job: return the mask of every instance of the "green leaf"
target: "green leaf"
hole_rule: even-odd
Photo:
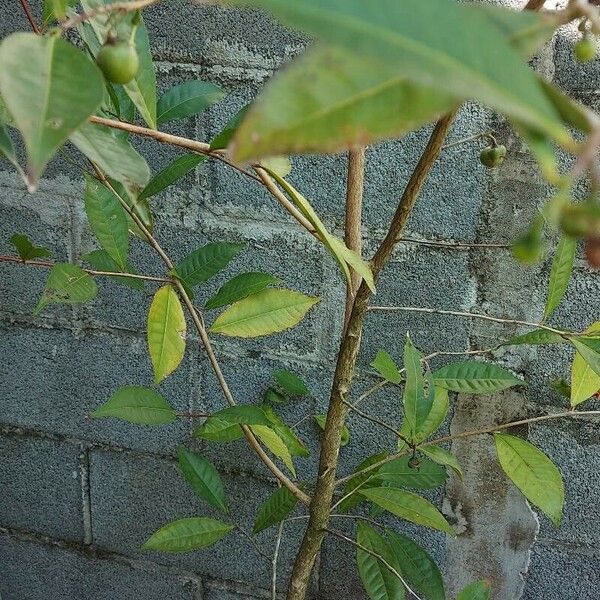
[[[446,365],[432,373],[435,385],[453,391],[472,394],[490,394],[517,385],[526,385],[524,381],[516,377],[507,370],[497,365],[478,361],[463,361]]]
[[[116,136],[113,130],[104,126],[89,123],[83,126],[71,135],[69,139],[80,151],[92,161],[97,164],[101,171],[110,178],[121,183],[127,190],[131,196],[136,197],[140,190],[148,183],[150,176],[150,170],[145,160],[131,145],[126,139]]]
[[[154,176],[139,195],[139,199],[145,199],[154,196],[168,187],[186,175],[207,158],[206,156],[198,154],[187,154],[177,158],[164,169]]]
[[[375,481],[376,469],[368,472],[357,475],[348,480],[345,487],[343,496],[349,496],[341,502],[338,508],[340,512],[344,512],[364,501],[364,498],[354,491],[358,491],[367,480]],[[364,459],[352,472],[358,472],[380,462],[388,457],[388,452],[385,450]]]
[[[431,407],[425,398],[424,381],[421,364],[421,355],[411,342],[410,337],[407,336],[404,351],[404,364],[406,381],[403,398],[404,412],[405,419],[408,424],[411,437],[414,438],[418,429],[427,416]]]
[[[264,401],[271,403],[281,403],[285,402],[286,398],[285,396],[277,391],[271,387],[270,387],[265,390],[263,397]]]
[[[236,302],[217,317],[210,329],[211,332],[231,336],[247,338],[267,335],[288,329],[298,324],[310,309],[318,302],[319,298],[305,295],[291,290],[267,288],[258,293]]]
[[[317,214],[306,198],[276,172],[271,170],[267,169],[268,172],[284,190],[290,199],[298,209],[314,228],[317,236],[326,248],[332,255],[344,273],[347,282],[351,281],[350,266],[365,280],[372,292],[376,292],[372,273],[367,263],[355,252],[347,248],[343,241],[329,233]]]
[[[571,373],[571,386],[570,403],[573,408],[585,401],[600,390],[600,376],[590,366],[581,355],[577,351],[573,361]]]
[[[496,433],[494,435],[497,453],[500,464],[505,473],[530,502],[542,510],[558,528],[560,523],[564,502],[564,486],[560,472],[554,464],[546,455],[533,445],[522,439],[511,435]]]
[[[177,369],[183,358],[185,350],[186,320],[178,296],[172,285],[164,285],[155,294],[148,313],[148,325],[147,338],[149,351],[154,372],[154,382],[158,384]]]
[[[35,246],[28,237],[27,235],[21,234],[13,234],[10,239],[11,242],[15,247],[19,256],[24,262],[30,260],[37,258],[47,257],[51,256],[51,252],[47,248]]]
[[[274,411],[271,406],[262,403],[261,407],[270,423],[270,427],[274,430],[284,443],[292,456],[308,457],[310,454],[302,441],[296,436],[294,432]]]
[[[143,425],[159,425],[171,423],[177,420],[177,413],[169,404],[164,397],[152,389],[134,385],[129,385],[121,388],[112,394],[104,404],[91,413],[92,417],[98,418],[103,417],[114,417],[132,423]]]
[[[349,443],[350,439],[350,433],[348,427],[344,424],[342,431],[341,438],[341,442],[340,446],[343,447]],[[324,431],[327,417],[326,413],[313,416],[319,428]]]
[[[66,15],[67,8],[77,5],[77,0],[44,0],[42,16],[43,22],[47,23],[53,20],[62,20]]]
[[[568,341],[557,333],[543,329],[536,329],[521,335],[513,337],[502,345],[523,345],[527,344],[532,345],[538,345],[560,343],[565,343]]]
[[[272,374],[277,383],[283,391],[293,396],[307,396],[311,395],[310,391],[303,380],[301,379],[295,374],[287,370],[275,370]]]
[[[567,289],[572,270],[577,247],[577,243],[576,239],[565,235],[562,235],[557,246],[550,273],[550,278],[546,303],[544,311],[544,319],[548,319],[560,303]]]
[[[386,540],[372,528],[360,521],[357,526],[357,543],[374,554],[368,553],[358,547],[357,552],[357,561],[359,573],[364,587],[370,600],[404,600],[405,592],[402,582],[385,564],[372,554],[379,556],[391,566],[396,567],[396,559]]]
[[[225,498],[225,494],[222,482],[218,472],[211,462],[210,462],[197,453],[191,451],[181,446],[178,451],[178,459],[180,468],[185,478],[188,482],[201,498],[226,514],[229,512]]]
[[[0,117],[0,156],[4,156],[21,174],[21,168],[18,161],[12,139],[7,129],[2,122]]]
[[[115,262],[121,270],[126,268],[129,249],[128,224],[126,214],[117,199],[111,191],[91,176],[87,176],[85,193],[84,197],[86,214],[91,228],[102,247]]]
[[[57,35],[39,36],[33,33],[18,32],[5,37],[0,46],[0,93],[6,106],[23,137],[28,157],[27,179],[30,189],[35,190],[41,175],[50,159],[65,142],[69,136],[93,114],[102,102],[104,86],[100,70],[85,54]]]
[[[124,269],[120,268],[105,250],[94,250],[81,257],[95,270],[107,272],[120,272],[132,274],[137,274],[131,264],[127,261]],[[143,280],[124,276],[110,276],[109,278],[118,283],[139,291],[145,291],[145,286]]]
[[[429,600],[446,600],[443,579],[440,571],[433,559],[424,549],[410,538],[389,529],[385,529],[385,538],[395,558],[400,572],[410,586],[423,598]]]
[[[250,4],[271,11],[286,25],[301,29],[307,34],[331,45],[394,68],[397,76],[431,89],[433,94],[452,95],[457,101],[472,98],[569,145],[569,137],[552,104],[547,98],[535,76],[512,47],[505,29],[477,6],[459,4],[445,0],[403,0],[380,0],[376,10],[361,0],[308,0],[291,3],[284,0],[236,0],[237,4]],[[247,146],[244,153],[237,149],[234,156],[238,160],[257,156]],[[505,11],[505,24],[511,19],[520,26],[524,20],[519,14],[511,15]],[[440,35],[439,27],[430,27],[432,22],[444,23],[444,35]]]
[[[292,170],[292,163],[288,156],[272,156],[261,160],[260,166],[266,170],[275,173],[281,177],[286,177]]]
[[[57,263],[52,267],[43,293],[34,311],[34,315],[38,315],[47,305],[54,303],[76,304],[91,301],[97,294],[97,287],[95,282],[89,274],[84,271],[78,266],[66,263]]]
[[[386,463],[377,471],[376,475],[377,479],[389,484],[393,487],[424,489],[433,489],[439,487],[444,484],[447,478],[446,470],[434,462],[426,458],[420,460],[420,466],[414,468],[408,465],[411,457],[407,455],[390,461]]]
[[[205,308],[210,310],[231,304],[237,301],[257,293],[269,286],[279,284],[280,280],[276,276],[261,272],[248,272],[236,276],[222,286],[217,293],[205,303]]]
[[[456,600],[489,600],[491,596],[491,589],[490,584],[486,581],[482,580],[473,583],[464,588],[458,595]]]
[[[277,457],[281,459],[295,478],[296,473],[291,454],[285,443],[277,433],[270,426],[258,425],[251,425],[250,427],[252,431],[265,446]]]
[[[231,441],[244,435],[239,425],[258,425],[269,426],[270,422],[262,409],[253,405],[239,405],[226,408],[210,416],[206,420],[194,433],[195,436],[214,441]]]
[[[136,194],[130,195],[130,192],[119,182],[115,180],[110,180],[110,191],[123,201],[139,219],[146,228],[151,232],[153,231],[153,218],[147,199],[139,199]],[[146,242],[148,241],[146,235],[133,219],[129,213],[127,213],[128,226],[131,233]]]
[[[223,91],[214,84],[197,80],[192,80],[174,86],[162,95],[158,102],[157,109],[157,122],[159,125],[169,121],[183,119],[197,114],[220,100],[224,95]]]
[[[374,488],[364,489],[360,491],[362,495],[375,504],[397,516],[414,523],[442,531],[454,536],[455,534],[454,530],[439,511],[427,500],[413,493],[396,488],[380,487]]]
[[[291,513],[299,500],[286,487],[282,486],[267,498],[260,508],[254,524],[253,531],[254,534],[258,533],[269,527],[282,521]]]
[[[457,458],[445,449],[435,445],[427,446],[419,448],[420,451],[427,455],[430,459],[436,463],[450,468],[458,475],[461,480],[463,479],[463,473]]]
[[[175,269],[178,277],[183,280],[188,286],[192,287],[208,280],[225,268],[229,263],[245,246],[244,244],[236,244],[224,242],[214,242],[206,245],[192,252],[177,265]]]
[[[575,337],[570,338],[570,342],[574,345],[578,353],[596,374],[600,375],[600,339],[583,336]]]
[[[225,149],[229,144],[238,127],[248,110],[250,105],[246,105],[237,112],[227,123],[221,131],[212,141],[210,145],[211,150]]]
[[[185,552],[199,549],[210,545],[221,539],[235,527],[207,517],[193,517],[182,519],[168,523],[155,532],[142,546],[142,550],[154,550],[166,552]]]
[[[420,442],[426,439],[433,433],[438,430],[441,425],[444,421],[447,415],[449,407],[449,401],[448,390],[435,386],[433,402],[429,413],[425,419],[417,429],[416,437],[416,441]]]
[[[379,349],[374,359],[370,364],[383,378],[392,383],[399,384],[402,379],[401,373],[392,357],[385,350]]]

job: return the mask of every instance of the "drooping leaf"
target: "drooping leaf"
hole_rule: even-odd
[[[338,508],[339,512],[344,512],[364,501],[363,497],[356,493],[367,480],[371,480],[374,485],[377,480],[376,476],[376,469],[365,473],[361,473],[348,480],[345,487],[343,496],[349,496],[341,502]],[[359,472],[385,459],[388,455],[388,451],[383,451],[366,458],[356,466],[353,472]]]
[[[270,495],[260,507],[253,529],[254,534],[258,533],[269,527],[282,521],[293,511],[298,501],[295,495],[290,492],[285,486],[281,486],[274,493]]]
[[[395,558],[400,572],[410,586],[414,590],[423,598],[429,600],[446,600],[443,579],[440,571],[432,557],[418,544],[408,537],[386,528],[385,538]]]
[[[121,270],[126,268],[129,249],[128,224],[126,214],[117,199],[111,191],[89,175],[86,179],[86,186],[84,198],[87,217],[91,228],[102,247],[115,262]]]
[[[286,370],[275,370],[272,374],[277,383],[283,391],[293,396],[310,396],[310,391],[305,382],[293,372]]]
[[[120,268],[105,250],[94,250],[82,256],[82,259],[88,263],[94,270],[115,273],[121,272],[131,274],[137,274],[131,264],[127,261],[124,269]],[[128,287],[141,291],[145,291],[144,280],[123,276],[110,276],[110,279]]]
[[[425,446],[420,448],[420,451],[427,455],[430,459],[436,463],[450,468],[458,475],[460,479],[463,479],[463,473],[457,458],[448,451],[439,446],[432,445],[430,446]]]
[[[85,54],[57,35],[39,36],[33,33],[18,32],[5,37],[0,46],[0,93],[7,108],[23,137],[28,157],[27,177],[30,188],[35,191],[39,179],[48,162],[69,136],[93,114],[102,102],[104,86],[100,70]]]
[[[310,454],[303,442],[297,437],[292,428],[289,427],[274,411],[271,406],[264,404],[260,406],[270,423],[270,427],[274,430],[284,443],[292,456],[297,456],[306,457]]]
[[[350,439],[350,433],[348,428],[345,424],[342,429],[341,442],[341,447],[345,446],[349,443]],[[327,416],[326,414],[321,414],[317,415],[314,415],[315,422],[316,422],[319,428],[323,431],[325,430],[325,427]]]
[[[175,268],[177,276],[184,281],[188,286],[192,287],[208,280],[225,268],[234,257],[244,248],[244,244],[236,244],[224,242],[214,242],[205,245],[187,255]]]
[[[171,522],[158,529],[142,546],[142,550],[155,550],[165,552],[185,552],[199,549],[210,545],[225,537],[235,526],[205,517],[190,517]]]
[[[580,336],[578,337],[571,337],[570,341],[574,346],[578,353],[596,374],[600,375],[600,339],[595,337]]]
[[[77,266],[67,263],[56,263],[51,270],[45,288],[39,301],[34,311],[34,315],[38,315],[48,304],[57,303],[75,304],[87,302],[95,298],[97,291],[97,287],[95,282],[90,275]]]
[[[217,136],[212,141],[210,145],[210,150],[215,150],[224,149],[228,146],[230,141],[250,106],[246,105],[237,112],[227,123]]]
[[[204,423],[193,433],[198,437],[215,441],[231,441],[244,435],[239,425],[256,425],[269,426],[270,422],[262,409],[253,405],[239,405],[226,408],[208,417]]]
[[[311,307],[318,302],[319,298],[305,295],[291,290],[267,288],[258,293],[237,301],[217,317],[210,329],[211,332],[236,337],[255,337],[272,334],[293,327],[299,323]]]
[[[178,456],[179,466],[185,478],[200,497],[226,514],[229,512],[227,505],[222,481],[217,470],[211,462],[207,460],[199,454],[191,451],[181,446],[178,451]]]
[[[399,384],[402,379],[401,373],[392,357],[385,350],[379,349],[374,359],[370,364],[383,378],[392,383]]]
[[[425,419],[420,425],[415,435],[415,441],[419,443],[425,440],[433,433],[437,431],[446,418],[449,408],[449,393],[447,389],[438,387],[434,387],[433,400],[429,413]],[[404,437],[409,438],[411,434],[410,426],[406,418],[402,423],[400,431]],[[398,450],[400,451],[406,448],[407,444],[403,439],[398,439]]]
[[[148,314],[148,325],[147,338],[149,351],[154,372],[154,380],[157,385],[170,374],[177,369],[183,358],[185,350],[186,321],[179,298],[173,286],[169,284],[162,287],[155,293]]]
[[[534,329],[534,330],[518,336],[513,337],[502,345],[538,345],[560,343],[565,343],[568,341],[557,333],[544,329]]]
[[[288,156],[272,156],[261,160],[260,166],[269,172],[276,173],[280,177],[286,177],[292,170],[292,163]]]
[[[447,478],[446,470],[441,466],[426,458],[419,459],[420,465],[412,468],[409,464],[411,457],[407,455],[390,461],[386,463],[377,471],[376,475],[377,479],[386,483],[394,487],[424,489],[433,489],[442,486],[445,482]]]
[[[418,429],[428,415],[431,406],[427,406],[426,396],[424,387],[425,383],[421,365],[421,356],[407,335],[404,351],[404,365],[406,382],[403,397],[404,413],[405,419],[408,424],[411,435],[413,439]]]
[[[162,95],[158,102],[157,109],[157,123],[160,125],[169,121],[183,119],[197,114],[220,100],[224,95],[223,91],[218,87],[211,83],[198,80],[191,80],[174,86]]]
[[[92,417],[114,417],[132,423],[143,425],[159,425],[171,423],[177,420],[177,413],[169,404],[164,397],[152,389],[135,385],[129,385],[121,388],[112,394],[108,400],[91,414]]]
[[[210,310],[231,304],[246,297],[257,293],[269,286],[279,284],[280,280],[276,277],[266,273],[258,272],[248,272],[236,276],[222,286],[217,293],[205,303],[205,308]]]
[[[88,123],[72,134],[69,139],[81,152],[96,164],[105,175],[123,185],[131,196],[135,198],[141,189],[148,183],[150,176],[150,170],[145,160],[126,139],[116,136],[113,130],[105,126]]]
[[[465,587],[458,595],[456,600],[490,600],[491,586],[487,581],[482,580],[473,583]]]
[[[413,493],[396,488],[382,487],[375,488],[361,489],[359,493],[375,504],[397,516],[417,524],[443,531],[451,535],[455,535],[454,530],[439,511],[427,500]]]
[[[548,319],[560,303],[567,289],[573,266],[577,245],[576,239],[565,235],[562,235],[556,249],[551,269],[546,303],[544,311],[544,319]]]
[[[380,557],[389,565],[395,568],[397,561],[386,540],[376,531],[365,523],[359,522],[357,526],[357,543],[371,552],[366,552],[360,548],[357,549],[357,561],[359,573],[364,587],[370,600],[405,600],[405,591],[401,580],[380,560],[376,556]]]
[[[291,473],[295,477],[296,473],[291,454],[287,446],[278,434],[270,426],[258,425],[251,425],[250,428],[256,436],[276,457],[281,459]]]
[[[149,198],[159,193],[183,177],[206,159],[206,156],[198,154],[186,154],[177,158],[161,171],[154,176],[144,188],[139,195],[139,199],[144,199]]]
[[[314,227],[316,234],[326,248],[332,255],[342,270],[348,283],[351,279],[349,267],[352,267],[366,282],[371,290],[375,293],[375,286],[372,273],[367,263],[355,252],[347,248],[343,241],[329,233],[317,214],[306,198],[301,194],[288,182],[276,172],[268,169],[266,170],[277,182],[284,190],[290,199],[296,207],[311,224]]]
[[[517,385],[526,385],[524,381],[516,377],[506,369],[494,364],[476,361],[463,361],[446,365],[433,372],[433,378],[436,386],[445,388],[452,391],[473,394],[490,394]]]
[[[430,88],[433,94],[449,95],[458,100],[473,98],[568,145],[570,140],[552,104],[547,98],[535,76],[512,47],[507,31],[477,6],[457,4],[449,0],[408,1],[383,0],[375,10],[360,0],[312,0],[290,3],[283,0],[235,0],[239,4],[251,4],[272,12],[283,22],[335,47],[344,48],[353,54],[393,66],[398,77],[405,77],[415,84]],[[239,131],[234,156],[238,160],[256,157],[248,141],[252,132],[261,131],[249,126],[245,136],[241,138],[242,126]],[[511,19],[520,24],[523,18],[517,13],[510,16],[506,10],[505,24]],[[439,28],[431,28],[431,22],[444,22],[444,35],[439,35]]]
[[[543,511],[557,527],[560,523],[564,501],[564,486],[560,472],[551,460],[542,452],[532,444],[520,438],[511,435],[496,433],[494,435],[497,453],[500,464],[505,473],[530,502]]]
[[[14,245],[21,260],[26,261],[51,256],[51,252],[47,248],[34,245],[27,235],[21,234],[13,234],[10,239],[11,243]]]
[[[589,398],[594,394],[600,390],[600,375],[594,371],[579,352],[576,352],[572,365],[571,374],[570,399],[573,408]],[[599,333],[600,329],[600,321],[594,323],[583,332],[589,334]]]

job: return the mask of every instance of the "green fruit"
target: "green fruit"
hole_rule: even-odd
[[[489,146],[483,149],[480,154],[480,160],[482,164],[488,168],[495,168],[501,165],[504,160],[507,151],[505,145],[499,145],[495,146]]]
[[[574,47],[575,55],[578,61],[584,63],[592,61],[596,55],[596,45],[594,41],[588,37],[584,37],[577,41]]]
[[[600,236],[600,203],[589,201],[576,204],[569,204],[563,207],[561,211],[559,223],[561,231],[567,235],[574,237]]]
[[[139,60],[137,52],[134,46],[130,43],[121,41],[113,43],[107,42],[100,50],[96,58],[96,62],[108,80],[115,83],[121,84],[125,84],[132,80],[137,74],[139,67]]]

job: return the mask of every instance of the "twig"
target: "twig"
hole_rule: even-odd
[[[118,277],[167,283],[172,283],[172,279],[162,277],[142,275],[129,273],[104,271],[82,268],[82,270],[91,275],[95,276]],[[0,262],[9,262],[32,266],[47,268],[51,268],[60,263],[49,261],[31,260],[23,261],[19,256],[4,255],[0,255]]]
[[[507,249],[511,248],[511,244],[493,243],[474,243],[452,242],[447,242],[426,240],[422,240],[411,238],[402,237],[397,240],[398,243],[407,243],[426,246],[437,247],[446,249],[459,250],[482,249]]]
[[[555,333],[564,337],[571,335],[578,335],[574,333],[553,328],[542,324],[506,318],[495,317],[478,313],[430,308],[426,307],[398,306],[370,306],[367,310],[375,312],[414,312],[441,315],[455,316],[467,318],[477,319],[506,324],[520,325],[542,329]]]
[[[600,416],[600,410],[590,411],[576,411],[575,410],[534,417],[497,425],[491,425],[481,429],[467,431],[434,439],[420,444],[416,446],[417,450],[421,448],[439,444],[457,439],[490,433],[511,428],[516,426],[555,419],[591,416]],[[412,449],[409,448],[389,456],[384,459],[361,470],[349,474],[341,478],[336,482],[336,486],[342,485],[356,476],[365,474],[374,470],[391,461],[411,453]]]
[[[75,27],[81,23],[100,15],[118,12],[125,13],[136,11],[160,2],[162,0],[131,0],[128,2],[117,2],[101,6],[86,13],[77,14],[61,23],[61,29],[66,30]]]
[[[409,585],[399,572],[383,558],[383,557],[348,537],[342,533],[326,527],[325,531],[330,534],[346,542],[377,559],[383,565],[399,580],[409,593],[417,600],[422,600],[418,595]]]
[[[467,137],[445,145],[442,148],[442,150],[446,150],[459,145],[480,139],[486,137],[496,142],[494,137],[493,132],[481,132],[468,137]]]
[[[246,537],[256,550],[258,554],[270,562],[271,557],[264,552],[258,544],[252,535],[251,535],[243,528],[239,525],[235,524],[235,528]]]
[[[364,184],[365,156],[365,147],[361,147],[349,150],[346,187],[345,224],[345,242],[347,247],[360,255],[362,254],[362,236],[361,232],[362,218],[362,207]],[[355,295],[361,283],[361,276],[352,268],[351,278],[346,287],[346,301],[344,323],[344,330],[349,320]]]
[[[39,35],[41,31],[34,18],[31,9],[29,5],[28,0],[20,0],[21,5],[33,32]]]
[[[271,592],[271,600],[277,600],[277,565],[280,547],[284,529],[285,521],[282,521],[279,526],[274,548],[274,551],[271,563],[272,565]]]

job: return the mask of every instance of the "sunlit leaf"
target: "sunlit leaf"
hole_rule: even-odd
[[[222,286],[216,294],[205,303],[205,309],[212,309],[217,308],[231,304],[246,297],[259,292],[269,286],[278,284],[281,281],[276,277],[266,273],[258,272],[248,272],[236,276]]]
[[[452,391],[473,394],[489,394],[518,385],[526,385],[524,381],[516,377],[506,369],[494,364],[477,361],[463,361],[446,365],[433,372],[433,378],[436,386],[445,388]]]
[[[278,434],[270,426],[256,425],[251,425],[250,427],[252,431],[256,436],[274,455],[282,460],[290,472],[295,476],[296,473],[291,454],[286,445]]]
[[[169,121],[181,119],[195,115],[219,101],[224,95],[223,91],[218,87],[212,83],[196,80],[193,80],[175,85],[162,95],[158,102],[157,109],[157,122],[159,125]]]
[[[431,460],[440,465],[448,467],[454,471],[458,475],[460,479],[463,479],[463,473],[457,458],[448,451],[439,446],[433,445],[421,447],[419,450],[428,456]]]
[[[496,433],[494,437],[499,461],[505,473],[530,502],[543,511],[557,527],[560,523],[564,502],[564,486],[560,472],[551,460],[542,452],[532,444],[520,438],[511,435]]]
[[[179,298],[173,286],[165,285],[156,292],[149,310],[147,338],[150,355],[154,371],[154,381],[158,384],[170,374],[177,369],[183,358],[185,350],[186,321]]]
[[[401,374],[394,360],[385,350],[379,349],[374,359],[370,364],[383,378],[392,383],[397,384],[402,380]]]
[[[224,537],[235,527],[207,517],[190,517],[168,523],[155,532],[142,546],[142,550],[156,550],[166,552],[185,552],[199,549],[211,545]]]
[[[295,495],[290,492],[285,486],[282,486],[267,498],[260,508],[254,524],[253,531],[255,534],[285,519],[294,509],[298,501]]]
[[[48,304],[57,303],[76,304],[91,301],[97,294],[97,287],[95,282],[90,275],[77,266],[69,263],[56,263],[51,270],[45,288],[39,301],[34,311],[34,315],[39,314]]]
[[[573,408],[589,398],[600,390],[600,374],[596,373],[579,352],[576,353],[572,364],[570,394],[571,405]],[[600,322],[596,322],[586,329],[585,333],[593,334],[600,331]]]
[[[573,266],[577,245],[576,239],[563,235],[560,239],[556,249],[551,269],[546,303],[544,311],[544,319],[547,319],[559,305],[567,289]]]
[[[112,394],[108,400],[91,414],[92,417],[114,417],[129,422],[142,425],[159,425],[171,423],[177,420],[177,413],[161,395],[152,389],[134,385],[129,385],[121,388]]]
[[[269,422],[271,427],[283,441],[292,456],[297,456],[306,457],[310,454],[303,442],[297,437],[292,428],[289,427],[274,411],[269,405],[264,404],[260,406],[264,412]]]

